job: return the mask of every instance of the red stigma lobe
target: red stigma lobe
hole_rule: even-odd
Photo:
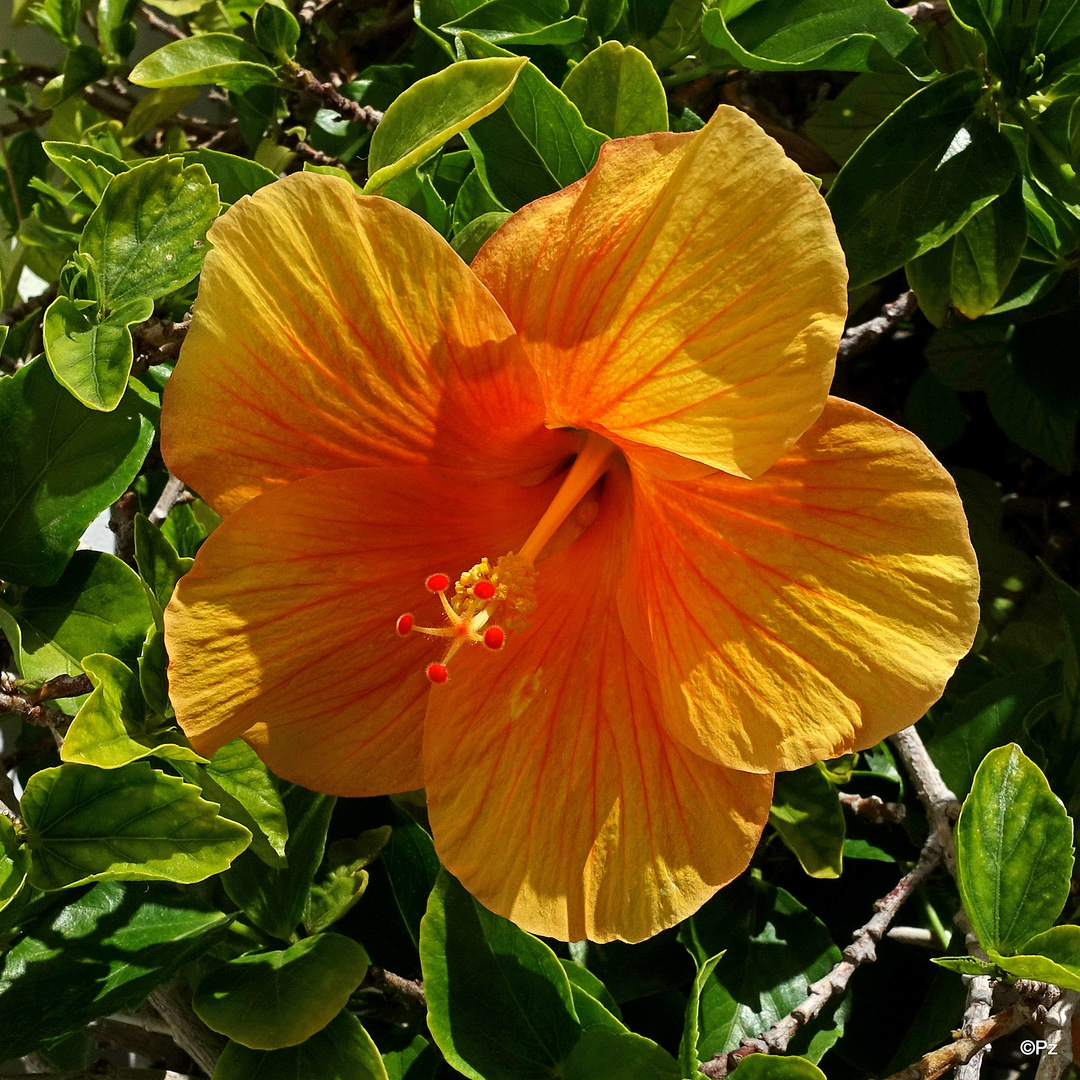
[[[483,642],[486,647],[492,650],[498,650],[502,648],[505,642],[505,632],[501,627],[495,626],[490,626],[484,633]]]
[[[407,613],[400,616],[397,621],[396,626],[397,633],[402,636],[407,636],[413,628],[414,624],[414,618],[412,614]]]
[[[434,684],[442,684],[447,682],[448,678],[447,668],[444,664],[433,662],[428,665],[426,669],[427,678]]]
[[[473,595],[479,599],[486,601],[494,597],[495,593],[495,586],[489,581],[485,580],[481,580],[474,585],[472,589]]]
[[[430,592],[435,593],[445,591],[449,586],[450,582],[449,577],[445,574],[438,573],[430,575],[426,580],[425,586]]]

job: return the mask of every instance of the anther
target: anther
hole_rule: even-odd
[[[443,592],[450,586],[450,578],[445,574],[441,573],[437,573],[429,576],[426,580],[425,585],[428,590],[433,593]]]
[[[472,594],[479,599],[486,601],[494,597],[496,591],[494,586],[489,580],[481,580],[472,587]]]
[[[491,626],[484,631],[483,642],[486,647],[492,650],[498,650],[502,648],[505,642],[505,633],[501,627],[495,626]]]
[[[433,662],[428,665],[426,669],[427,678],[434,684],[442,684],[447,682],[448,678],[448,672],[445,665],[437,662]]]
[[[396,626],[397,633],[403,637],[408,635],[412,630],[414,626],[414,618],[412,614],[407,613],[400,616],[397,621]]]

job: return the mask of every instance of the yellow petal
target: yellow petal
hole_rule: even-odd
[[[619,607],[638,652],[656,666],[670,730],[690,748],[728,766],[769,772],[799,768],[811,761],[870,746],[922,717],[970,646],[977,626],[978,572],[961,505],[952,479],[913,435],[859,406],[832,397],[821,419],[785,457],[752,482],[720,473],[690,482],[659,479],[640,468],[634,472],[635,532]]]
[[[358,196],[343,179],[301,172],[238,202],[213,226],[193,321],[165,396],[162,421],[162,452],[171,469],[223,514],[274,486],[326,470],[365,466],[443,464],[513,479],[545,466],[561,452],[561,435],[545,431],[539,387],[501,310],[443,239],[421,219],[389,200]]]
[[[182,579],[165,615],[170,689],[179,724],[205,755],[258,724],[251,741],[273,770],[286,779],[323,792],[345,795],[382,794],[421,787],[421,727],[429,686],[424,666],[439,655],[437,647],[419,633],[403,639],[394,631],[397,616],[412,610],[418,623],[441,624],[441,608],[423,584],[433,571],[457,576],[485,555],[494,557],[519,544],[552,495],[552,484],[522,489],[491,480],[479,488],[473,477],[441,470],[400,468],[341,470],[312,477],[253,499],[224,521],[200,549],[193,570]]]
[[[622,632],[613,601],[628,527],[628,482],[609,473],[598,517],[577,541],[539,565],[538,606],[528,631],[510,636],[499,654],[471,650],[454,664],[449,683],[433,688],[426,723],[424,753],[428,806],[437,851],[446,866],[486,906],[530,931],[566,940],[641,940],[685,918],[746,867],[769,812],[772,778],[728,770],[698,757],[665,733],[660,717],[659,685],[635,657]]]
[[[550,425],[582,427],[691,458],[742,476],[758,475],[777,459],[817,417],[824,406],[846,310],[846,268],[828,210],[812,184],[757,125],[738,110],[722,106],[702,131],[691,134],[656,134],[605,143],[594,171],[573,186],[523,208],[492,237],[472,265],[510,317],[543,384]]]

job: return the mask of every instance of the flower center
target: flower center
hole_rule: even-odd
[[[401,615],[395,625],[400,636],[416,632],[448,641],[442,660],[427,664],[426,675],[433,684],[448,682],[448,663],[464,644],[481,644],[494,651],[503,648],[508,634],[527,628],[527,616],[536,608],[534,588],[536,559],[561,525],[609,466],[618,450],[611,442],[595,434],[590,434],[555,496],[519,552],[505,554],[493,564],[485,556],[454,583],[451,596],[451,578],[445,573],[433,573],[425,581],[426,589],[439,597],[448,625],[433,627],[418,626],[411,612]]]

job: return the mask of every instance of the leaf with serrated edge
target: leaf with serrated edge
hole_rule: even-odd
[[[217,194],[203,165],[193,164],[186,167],[180,158],[160,157],[146,162],[112,178],[99,204],[84,226],[78,250],[92,257],[97,268],[102,306],[110,310],[130,299],[146,297],[157,298],[186,284],[199,273],[205,253],[205,234],[221,207]]]
[[[31,883],[44,890],[65,888],[95,880],[126,879],[155,879],[186,883],[197,882],[222,871],[249,845],[252,834],[244,827],[219,816],[217,806],[202,799],[197,788],[152,769],[146,762],[136,762],[108,771],[89,766],[70,764],[37,772],[29,779],[21,802],[27,845],[32,853]]]
[[[138,676],[121,661],[107,654],[93,654],[83,659],[83,669],[89,675],[94,689],[73,720],[61,748],[62,762],[96,766],[102,769],[115,769],[150,755],[168,759],[199,761],[206,760],[188,747],[167,741],[160,741],[144,730],[145,706]]]

